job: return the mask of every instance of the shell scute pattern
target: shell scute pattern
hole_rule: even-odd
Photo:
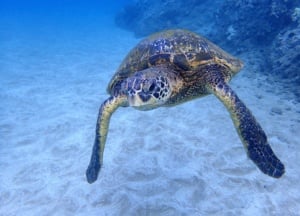
[[[243,63],[238,59],[232,56],[221,49],[208,40],[194,33],[183,30],[169,30],[154,34],[140,42],[126,57],[113,77],[108,87],[110,97],[102,103],[99,112],[96,129],[96,136],[90,162],[86,174],[89,183],[95,182],[103,162],[103,155],[110,118],[113,112],[119,107],[131,107],[144,111],[162,107],[174,106],[210,94],[214,94],[225,106],[229,112],[238,133],[249,157],[263,173],[273,177],[278,178],[284,174],[285,170],[283,163],[279,160],[272,150],[268,142],[267,137],[263,130],[250,111],[230,87],[228,83],[233,76],[241,70]]]

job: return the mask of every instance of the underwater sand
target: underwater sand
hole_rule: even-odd
[[[261,173],[252,162],[248,159],[228,113],[222,104],[212,95],[171,108],[162,108],[146,112],[137,111],[131,108],[119,108],[112,117],[104,157],[104,165],[97,181],[91,185],[85,180],[85,171],[89,162],[94,138],[95,125],[99,106],[108,96],[105,91],[107,84],[125,55],[138,41],[133,35],[109,25],[98,28],[92,25],[84,29],[62,30],[56,33],[48,29],[37,29],[41,32],[37,35],[35,29],[24,32],[20,28],[12,26],[2,30],[2,36],[0,63],[0,215],[144,215],[299,215],[300,209],[300,159],[300,107],[288,89],[282,88],[269,78],[255,74],[255,68],[247,57],[247,52],[242,57],[248,66],[230,82],[232,87],[253,113],[264,129],[275,152],[286,166],[286,173],[281,179],[274,179]]]

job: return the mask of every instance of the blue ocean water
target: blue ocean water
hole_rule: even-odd
[[[0,5],[0,215],[255,215],[298,215],[300,199],[298,183],[300,175],[298,171],[300,152],[299,142],[300,120],[299,100],[294,94],[298,86],[296,74],[293,82],[285,75],[289,88],[277,78],[265,72],[273,67],[261,64],[265,62],[266,51],[274,46],[289,56],[276,56],[281,71],[288,64],[287,71],[295,68],[297,61],[286,63],[286,59],[297,59],[299,35],[298,36],[299,9],[292,1],[273,1],[273,24],[276,16],[282,16],[291,27],[285,32],[280,32],[281,22],[270,25],[273,44],[265,42],[261,45],[249,35],[240,36],[248,30],[234,19],[225,19],[222,32],[215,32],[221,19],[214,20],[221,14],[212,11],[226,1],[207,2],[196,6],[196,1],[188,1],[180,7],[173,1],[103,1],[37,1],[1,0]],[[155,31],[172,27],[182,27],[201,33],[227,49],[245,62],[245,68],[231,82],[232,87],[251,110],[264,129],[274,150],[286,166],[286,173],[281,179],[273,179],[261,173],[247,157],[227,111],[215,97],[210,96],[171,108],[140,112],[129,108],[117,110],[112,117],[105,151],[104,166],[95,184],[87,184],[85,173],[91,154],[97,115],[100,105],[108,97],[106,86],[127,53],[143,37]],[[239,4],[252,8],[251,1],[227,1],[226,13],[230,13],[229,6],[235,7]],[[277,46],[287,41],[295,47],[293,52]],[[210,15],[198,18],[199,11]],[[263,38],[268,36],[257,34],[255,38]],[[284,15],[278,8],[286,8]],[[289,2],[288,8],[282,2]],[[265,24],[256,27],[264,29]],[[244,40],[245,44],[237,47]]]

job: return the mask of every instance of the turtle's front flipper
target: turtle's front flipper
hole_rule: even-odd
[[[245,105],[238,97],[235,93],[226,83],[222,81],[216,82],[211,82],[208,87],[221,101],[226,107],[229,111],[233,120],[236,129],[246,149],[247,153],[249,157],[258,167],[262,172],[272,177],[279,178],[284,174],[285,170],[284,166],[280,160],[276,156],[272,150],[267,140],[267,138],[263,130],[250,111]]]
[[[92,183],[96,181],[101,167],[103,162],[103,153],[108,130],[109,122],[111,116],[114,111],[120,106],[124,105],[126,102],[126,97],[122,96],[119,96],[115,97],[111,97],[106,100],[101,106],[99,110],[99,113],[96,128],[96,134],[90,162],[86,172],[87,182]]]

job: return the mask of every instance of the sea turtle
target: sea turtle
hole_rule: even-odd
[[[90,162],[86,172],[87,182],[92,183],[97,180],[98,174],[103,163],[103,155],[111,114],[119,107],[126,107],[131,106],[140,110],[147,110],[154,109],[158,107],[170,107],[197,98],[213,93],[225,106],[230,113],[232,119],[236,129],[243,143],[249,157],[258,167],[264,173],[270,176],[277,178],[281,177],[285,171],[284,165],[281,162],[274,154],[267,140],[265,133],[250,111],[231,88],[227,84],[234,75],[242,69],[243,63],[238,59],[232,56],[221,49],[205,38],[197,34],[186,30],[177,29],[175,30],[168,30],[156,33],[143,40],[134,48],[130,52],[122,63],[110,82],[107,89],[110,97],[104,101],[99,110],[99,114],[96,127],[96,135]]]

